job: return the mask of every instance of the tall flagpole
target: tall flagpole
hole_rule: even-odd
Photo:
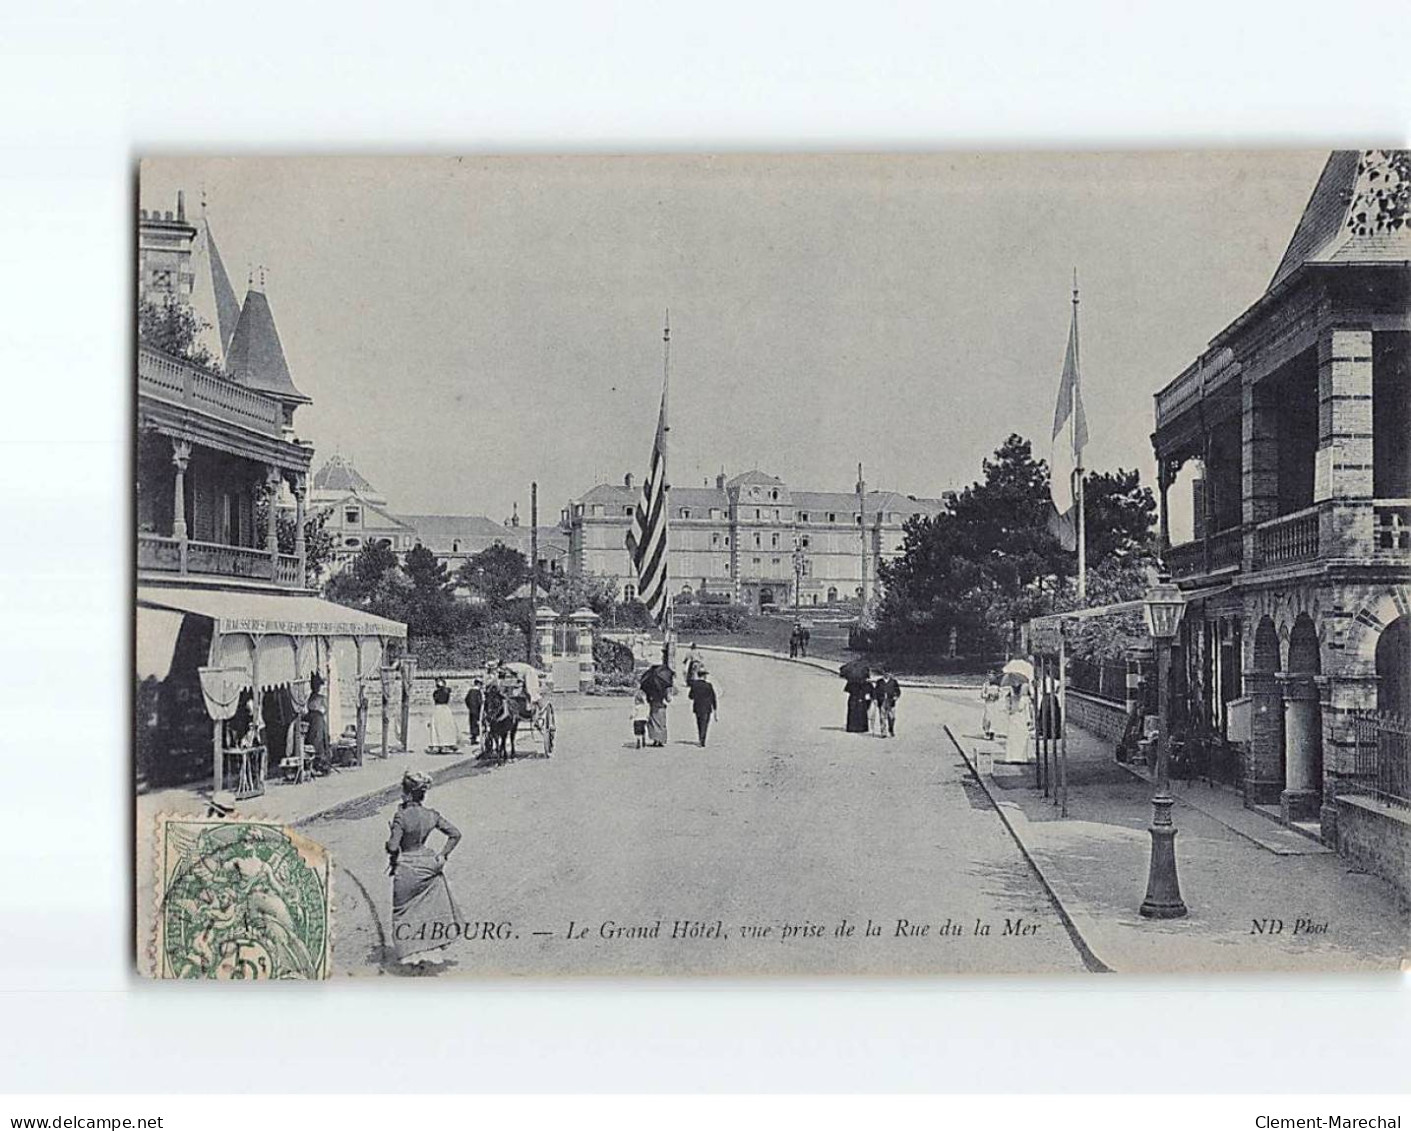
[[[1075,457],[1075,467],[1073,473],[1076,480],[1073,493],[1076,501],[1076,531],[1078,562],[1078,597],[1080,604],[1086,605],[1086,549],[1083,469],[1081,451],[1077,445],[1076,429],[1078,416],[1076,408],[1079,401],[1080,376],[1078,314],[1079,298],[1076,267],[1073,272],[1073,328],[1074,382],[1072,394],[1072,409],[1069,414],[1070,435]]]
[[[670,544],[670,483],[668,471],[670,425],[668,404],[670,368],[670,343],[669,308],[665,310],[663,337],[663,387],[662,410],[664,438],[663,442],[661,471],[663,492],[662,499],[662,531],[664,560],[663,565],[663,582],[666,592],[666,608],[664,630],[664,652],[663,661],[670,669],[675,670],[676,649],[675,632],[675,603],[670,588],[671,549]]]

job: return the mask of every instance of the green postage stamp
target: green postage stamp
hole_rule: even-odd
[[[327,851],[276,822],[242,819],[198,818],[164,815],[158,818],[157,839],[158,871],[154,964],[156,976],[166,979],[297,980],[326,979],[329,975],[331,947],[330,893],[331,867]]]

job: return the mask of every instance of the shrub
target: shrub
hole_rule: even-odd
[[[419,668],[426,670],[465,670],[482,667],[489,658],[505,661],[523,661],[527,659],[527,646],[524,633],[518,627],[501,622],[490,622],[446,637],[434,636],[410,637],[407,648],[417,659]]]
[[[594,641],[593,654],[596,671],[600,680],[607,676],[623,674],[632,675],[634,668],[634,656],[631,648],[621,642],[599,638]]]
[[[715,634],[738,633],[746,630],[746,619],[744,611],[734,606],[709,606],[694,608],[676,615],[675,624],[678,632],[688,634]]]

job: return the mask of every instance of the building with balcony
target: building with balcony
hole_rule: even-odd
[[[306,577],[305,521],[308,475],[314,449],[295,435],[295,412],[310,400],[294,385],[266,294],[252,285],[238,307],[205,215],[191,223],[179,196],[175,212],[139,212],[137,302],[150,305],[178,304],[194,312],[199,329],[184,357],[139,340],[136,357],[136,434],[135,439],[137,734],[139,775],[149,782],[192,780],[210,771],[217,792],[235,783],[262,788],[264,770],[252,771],[252,745],[227,746],[237,701],[245,706],[242,736],[259,736],[260,768],[267,753],[277,761],[316,671],[331,690],[334,709],[354,704],[386,660],[385,647],[406,637],[406,626],[322,600],[309,593]],[[276,515],[285,500],[294,517],[292,538],[281,546]]]
[[[1333,152],[1264,294],[1211,340],[1207,348],[1155,397],[1155,448],[1166,562],[1191,601],[1182,630],[1179,682],[1189,727],[1234,744],[1241,756],[1237,774],[1248,805],[1275,808],[1286,822],[1308,825],[1344,850],[1367,805],[1406,805],[1405,736],[1394,721],[1411,715],[1411,327],[1411,165],[1405,151]],[[1370,719],[1383,736],[1369,749],[1361,737]],[[1179,530],[1171,517],[1188,504],[1191,521]]]
[[[755,469],[728,479],[720,473],[713,486],[671,488],[669,502],[668,587],[673,596],[717,594],[755,609],[793,604],[796,587],[800,606],[817,607],[857,601],[862,596],[864,553],[869,584],[875,584],[880,564],[900,554],[907,520],[939,514],[944,501],[881,491],[828,492],[791,489],[783,480]],[[636,577],[624,543],[640,493],[629,474],[621,484],[599,484],[569,504],[562,514],[562,530],[568,535],[568,571],[613,578],[626,599],[635,595]]]
[[[380,543],[401,557],[418,545],[426,548],[453,574],[471,557],[497,544],[517,549],[529,560],[534,548],[530,529],[520,523],[517,504],[510,518],[499,522],[485,515],[393,514],[386,497],[357,470],[350,458],[335,453],[313,476],[310,498],[311,513],[325,512],[324,529],[333,536],[333,569],[346,568],[366,545]],[[564,572],[568,548],[566,537],[557,527],[539,527],[538,563],[541,574],[548,575]]]

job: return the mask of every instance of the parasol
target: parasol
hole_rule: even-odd
[[[1022,659],[1013,659],[1006,663],[1002,670],[1001,686],[1019,686],[1033,681],[1034,671],[1032,664]]]
[[[502,666],[513,672],[521,678],[524,684],[527,697],[531,703],[536,703],[540,697],[540,674],[532,665],[522,662],[510,662]]]
[[[839,670],[840,675],[846,680],[867,680],[870,675],[870,666],[863,660],[852,660],[841,666]]]
[[[648,698],[663,699],[671,689],[674,681],[674,674],[671,668],[664,664],[657,664],[648,668],[641,676],[639,685]]]

